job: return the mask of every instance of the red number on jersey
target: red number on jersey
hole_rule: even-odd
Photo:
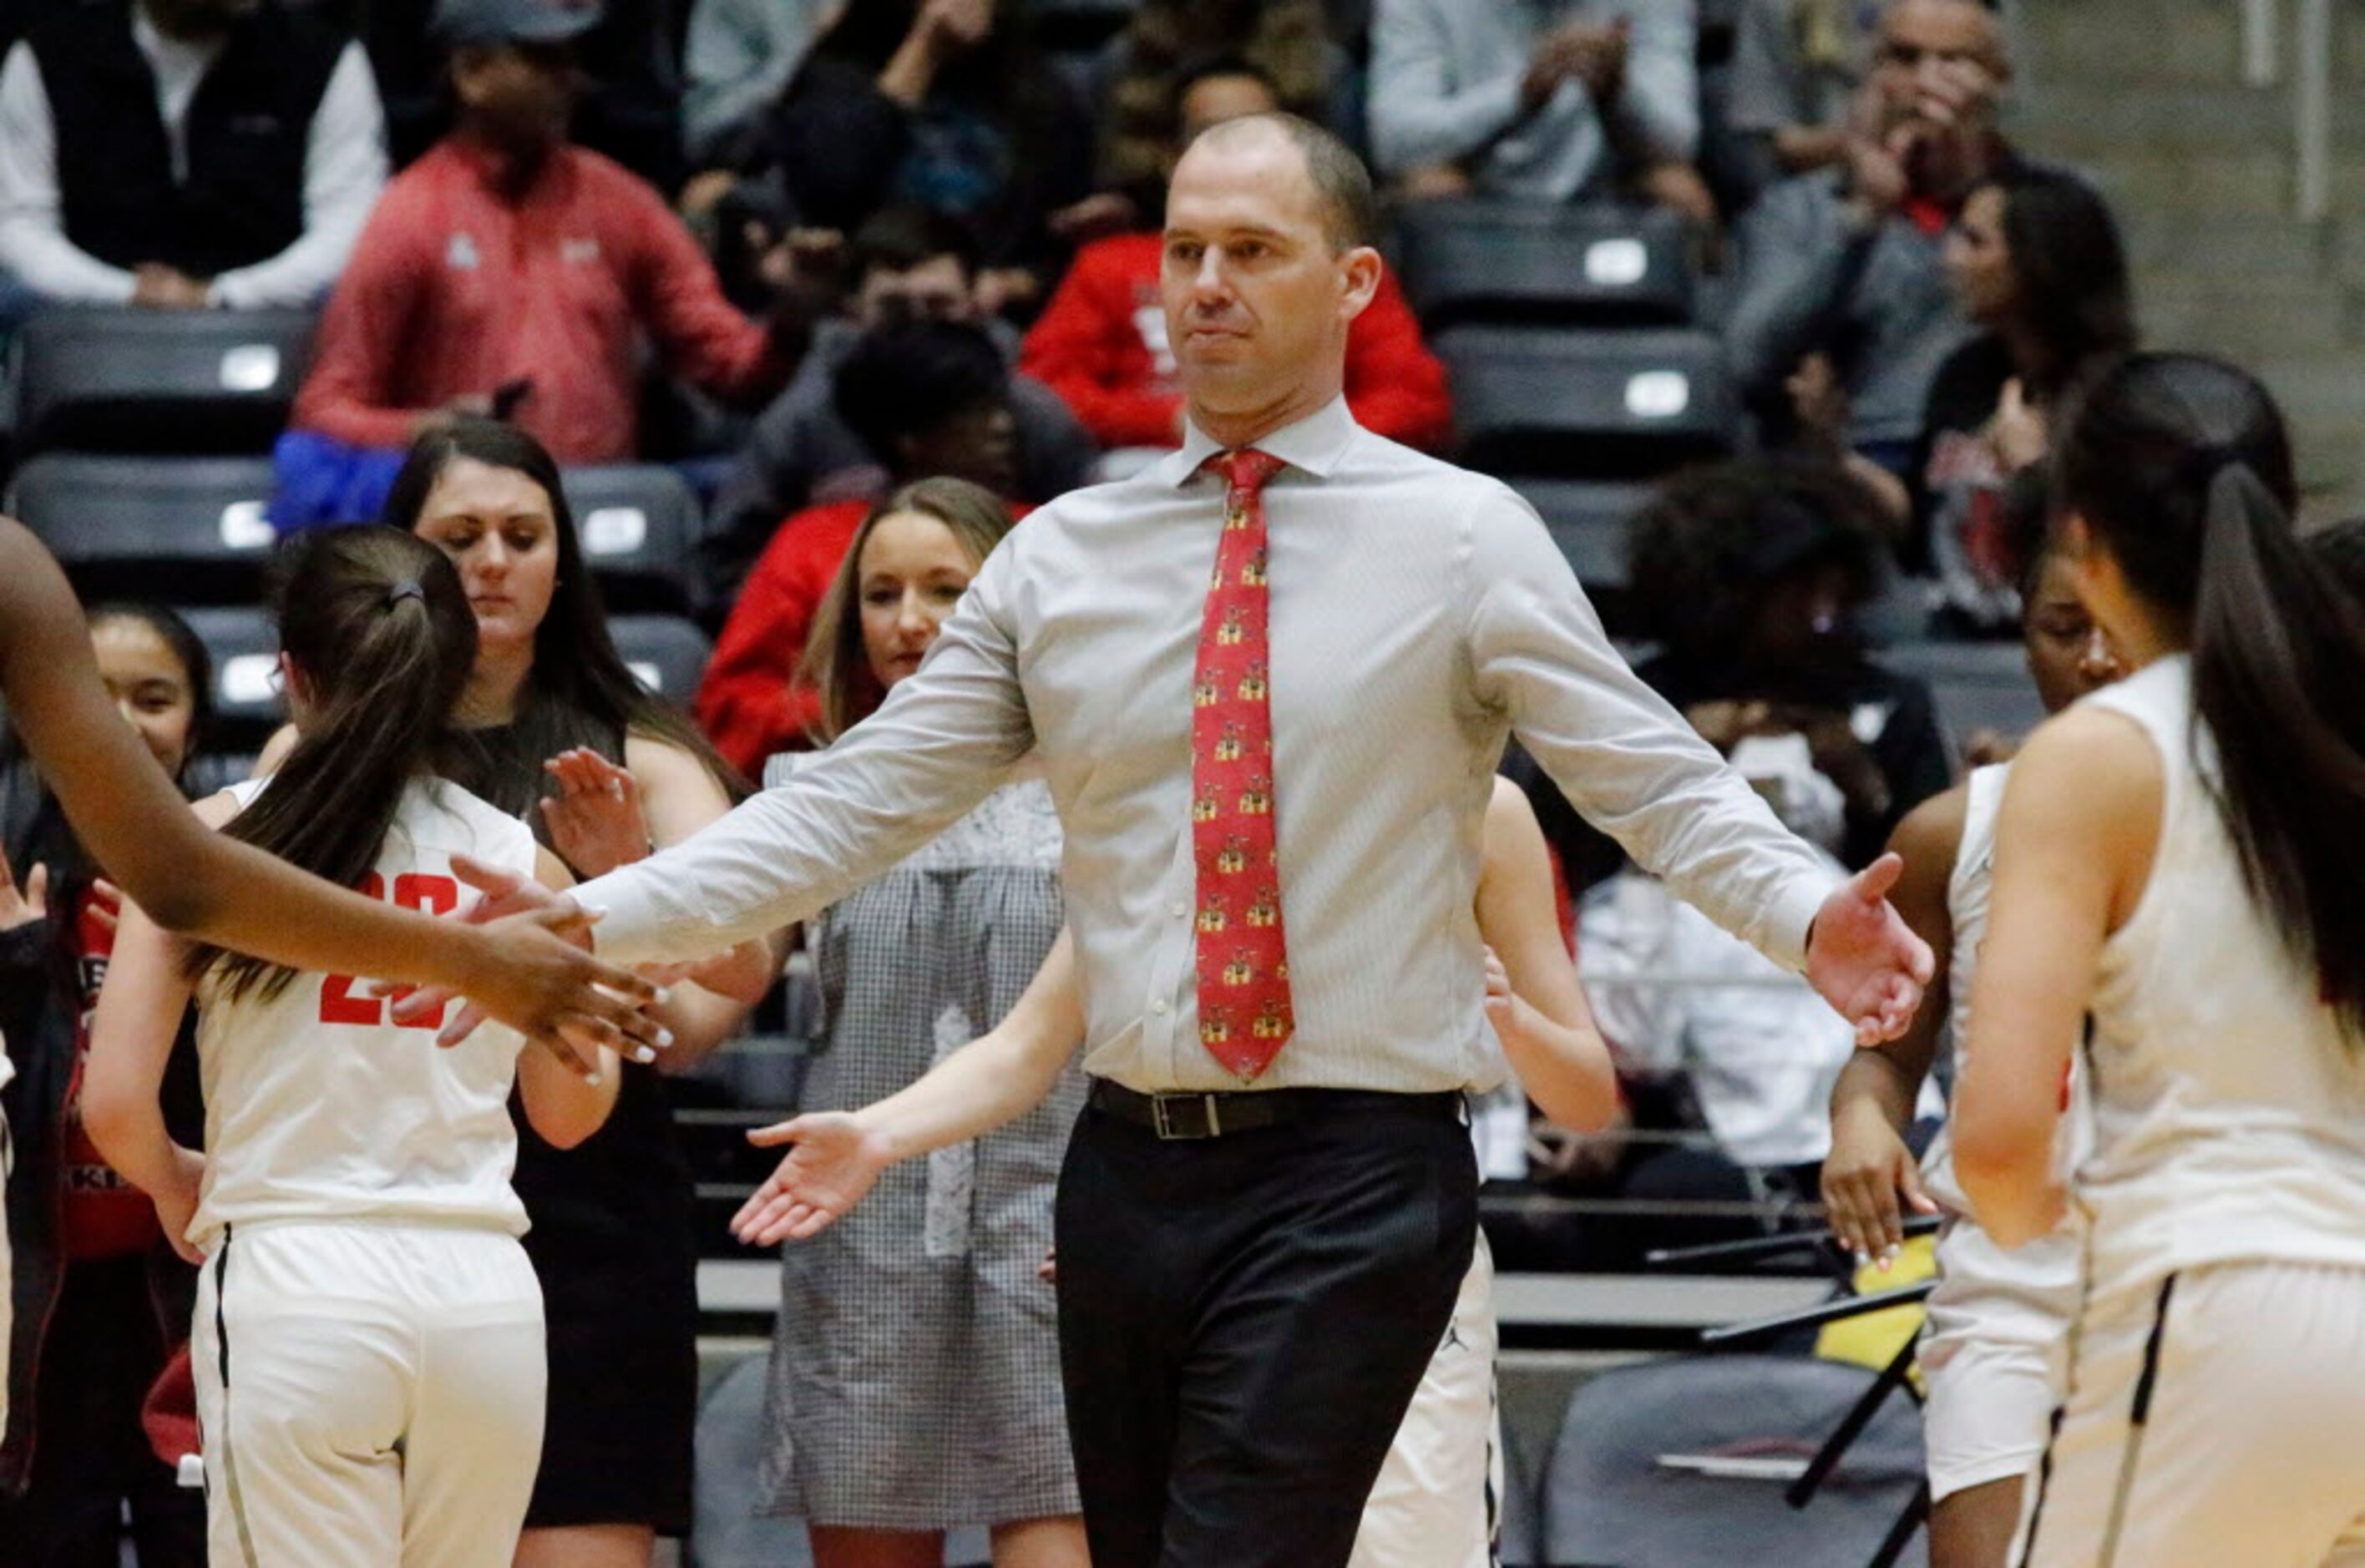
[[[435,915],[450,914],[459,903],[459,885],[452,877],[420,873],[402,873],[395,879],[393,902],[398,906]],[[441,1029],[448,1011],[449,1003],[433,1014],[400,1021],[400,1026],[429,1030]]]
[[[354,992],[356,982],[353,976],[338,974],[326,977],[322,984],[319,1014],[320,1023],[373,1026],[382,1022],[385,1005],[379,999]],[[367,898],[379,899],[384,897],[384,882],[379,874],[372,870],[356,890]]]
[[[323,979],[319,1014],[321,1023],[378,1026],[386,1021],[386,1004],[381,999],[357,993],[355,977],[339,974]],[[459,885],[452,877],[421,873],[401,873],[395,879],[392,902],[398,906],[435,915],[448,914],[459,905]],[[381,900],[387,895],[383,879],[373,870],[357,890],[365,897]],[[446,1008],[435,1014],[403,1022],[402,1026],[432,1030],[441,1028]]]

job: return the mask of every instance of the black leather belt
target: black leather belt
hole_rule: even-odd
[[[1401,1094],[1369,1091],[1309,1088],[1239,1092],[1172,1092],[1145,1094],[1104,1079],[1093,1079],[1087,1101],[1093,1109],[1150,1130],[1161,1140],[1195,1140],[1217,1137],[1291,1122],[1327,1112],[1361,1108],[1429,1112],[1457,1117],[1462,1114],[1463,1096],[1453,1092]]]

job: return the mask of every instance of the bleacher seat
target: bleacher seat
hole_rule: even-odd
[[[14,479],[10,508],[60,559],[85,599],[121,597],[158,599],[177,602],[252,603],[275,538],[265,514],[275,478],[269,460],[249,457],[169,458],[50,453],[26,464]]]
[[[1868,1562],[1922,1482],[1920,1415],[1902,1394],[1888,1399],[1808,1507],[1790,1508],[1778,1466],[1804,1463],[1873,1376],[1861,1367],[1803,1357],[1728,1355],[1653,1361],[1609,1369],[1579,1386],[1569,1403],[1549,1462],[1542,1496],[1544,1561],[1553,1564],[1652,1564],[1655,1568],[1725,1568],[1743,1560],[1759,1568],[1833,1568]],[[1916,1568],[1926,1560],[1918,1540],[1900,1562]]]
[[[685,709],[695,696],[712,646],[692,622],[672,615],[626,615],[611,616],[609,626],[617,647],[628,666],[644,686]]]
[[[184,610],[182,613],[207,649],[212,660],[216,718],[212,749],[226,755],[255,754],[280,725],[285,716],[277,672],[278,643],[276,631],[265,610],[256,606],[220,606]]]
[[[1652,477],[1686,464],[1723,455],[1733,447],[1740,414],[1720,341],[1708,332],[1679,329],[1615,330],[1468,325],[1440,332],[1432,344],[1449,370],[1463,460],[1475,468],[1504,475],[1622,481]]]
[[[1473,199],[1408,203],[1396,216],[1399,272],[1407,299],[1431,331],[1467,322],[1639,327],[1683,325],[1693,319],[1695,288],[1683,219],[1669,209],[1560,206]]]
[[[1878,650],[1875,658],[1890,668],[1920,678],[1932,687],[1943,729],[1958,745],[1978,731],[1991,730],[2012,737],[2023,736],[2045,719],[2045,711],[2028,671],[2022,644],[2017,642],[1937,642],[1902,643]]]
[[[691,554],[701,516],[697,497],[675,470],[656,465],[572,467],[563,473],[563,485],[586,558],[611,609],[622,611],[661,611],[686,615],[696,607],[696,593]]]
[[[1622,591],[1628,583],[1628,543],[1631,522],[1653,494],[1645,485],[1558,479],[1519,479],[1513,487],[1536,510],[1588,592],[1597,596]]]
[[[43,309],[29,319],[22,333],[17,438],[21,453],[64,447],[82,451],[225,454],[266,452],[281,430],[307,368],[315,317],[307,309],[163,311],[134,308],[73,308]]]

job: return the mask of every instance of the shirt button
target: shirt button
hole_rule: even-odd
[[[1171,904],[1171,912],[1174,918],[1181,919],[1187,918],[1189,908],[1188,904],[1182,901],[1176,901]]]
[[[1163,1016],[1168,1011],[1168,1002],[1162,999],[1153,1002],[1151,1008],[1152,1014]]]

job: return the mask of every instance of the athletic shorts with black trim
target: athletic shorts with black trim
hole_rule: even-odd
[[[2056,1234],[2012,1249],[2001,1248],[1972,1221],[1950,1220],[1937,1243],[1938,1285],[1931,1297],[1918,1356],[1926,1393],[1923,1424],[1926,1462],[1934,1501],[1978,1485],[2034,1473],[2065,1391],[2068,1335],[2082,1303],[2082,1244],[2073,1234]]]
[[[1496,1378],[1497,1332],[1492,1300],[1492,1253],[1482,1230],[1444,1336],[1422,1377],[1364,1509],[1349,1568],[1488,1568],[1494,1561],[1504,1479]]]
[[[2365,1433],[2365,1270],[2346,1266],[2257,1261],[2203,1266],[2088,1305],[2071,1351],[2068,1400],[2034,1486],[2028,1488],[2013,1564],[2039,1568],[2365,1568],[2365,1467],[2359,1464],[2359,1435]]]
[[[539,1463],[546,1376],[541,1290],[517,1240],[496,1229],[375,1222],[279,1222],[227,1227],[202,1271],[192,1342],[208,1499],[209,1560],[219,1568],[506,1568],[512,1557]]]

